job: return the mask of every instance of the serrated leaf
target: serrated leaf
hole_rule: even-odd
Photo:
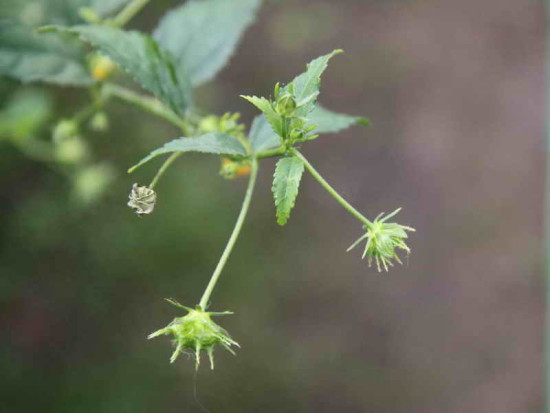
[[[173,140],[167,143],[161,147],[153,151],[137,164],[129,169],[129,172],[132,172],[139,167],[157,156],[168,153],[177,152],[196,152],[234,156],[246,156],[247,152],[243,145],[235,138],[229,135],[221,133],[210,133],[195,137],[184,137]]]
[[[263,97],[241,95],[241,97],[245,99],[251,103],[258,108],[262,112],[276,134],[283,137],[283,120],[279,114],[275,110],[271,101]]]
[[[296,116],[306,116],[314,109],[317,97],[320,91],[321,76],[326,69],[329,61],[334,55],[344,52],[339,49],[315,59],[308,64],[306,72],[299,75],[288,85],[283,89],[286,91],[293,89],[294,96],[297,102],[307,102],[300,107],[295,111]]]
[[[82,86],[89,85],[92,81],[88,73],[83,54],[76,44],[69,39],[55,38],[37,35],[32,28],[17,24],[1,21],[0,26],[0,76],[3,75],[15,78],[24,82],[41,81],[61,85]]]
[[[273,130],[263,114],[254,118],[249,135],[250,143],[253,152],[257,153],[266,150],[279,147],[281,144],[281,139]]]
[[[341,131],[355,125],[367,125],[371,122],[367,118],[347,115],[334,112],[319,106],[316,106],[308,116],[308,123],[317,126],[314,133],[332,133]]]
[[[277,211],[277,221],[279,225],[285,225],[290,215],[291,210],[294,206],[298,194],[300,181],[304,168],[304,164],[299,158],[293,157],[281,158],[278,162],[277,162],[272,189],[273,194]]]
[[[173,53],[177,60],[177,64],[186,66],[192,85],[197,86],[213,78],[220,69],[226,64],[233,52],[243,32],[253,21],[261,0],[191,0],[166,14],[155,31],[153,36],[163,47]]]
[[[82,25],[69,28],[55,26],[43,28],[42,31],[56,31],[62,33],[71,33],[77,35],[83,40],[98,48],[101,52],[110,58],[132,75],[136,81],[167,105],[176,113],[183,115],[190,104],[191,96],[191,89],[186,74],[181,70],[176,70],[171,55],[160,48],[155,40],[148,36],[138,32],[122,30],[103,26],[89,25]]]

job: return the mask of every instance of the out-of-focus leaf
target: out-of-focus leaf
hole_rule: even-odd
[[[366,118],[336,113],[317,105],[315,108],[308,116],[309,123],[318,126],[315,130],[316,133],[332,133],[341,131],[355,125],[369,125],[370,121]]]
[[[31,137],[46,121],[50,117],[52,109],[52,102],[50,96],[43,91],[35,89],[20,89],[6,104],[4,108],[0,111],[0,137],[20,140]]]
[[[4,19],[32,27],[36,27],[48,24],[71,25],[82,21],[78,12],[81,7],[89,6],[93,0],[0,0],[0,15]],[[115,2],[119,0],[105,0],[103,2]]]
[[[229,135],[221,133],[210,133],[197,137],[185,137],[176,139],[169,142],[152,152],[129,170],[131,173],[140,166],[157,156],[168,153],[177,152],[196,152],[234,156],[246,156],[247,152],[243,145],[235,138]]]
[[[132,75],[136,81],[153,94],[160,100],[165,103],[176,113],[183,115],[190,104],[191,98],[191,89],[186,74],[181,70],[176,70],[171,55],[160,48],[156,41],[150,37],[141,33],[94,25],[85,25],[68,28],[56,26],[44,28],[43,31],[53,31],[76,34],[83,40],[90,43]]]
[[[170,12],[163,18],[154,33],[154,38],[165,48],[176,56],[178,64],[186,67],[193,85],[197,86],[213,78],[220,69],[226,64],[233,52],[243,32],[252,22],[262,0],[191,0]]]
[[[299,158],[293,157],[287,157],[281,159],[277,162],[272,189],[273,194],[277,211],[277,221],[279,225],[285,225],[290,216],[291,209],[294,207],[296,198],[298,194],[300,181],[304,168],[304,164]]]
[[[10,76],[25,82],[40,81],[64,85],[82,86],[92,83],[88,73],[83,56],[76,44],[68,39],[37,35],[33,29],[18,24],[8,23],[3,20],[0,24],[0,75]]]
[[[280,138],[273,130],[263,114],[254,118],[251,128],[249,137],[252,150],[257,153],[266,150],[279,147],[281,145]]]

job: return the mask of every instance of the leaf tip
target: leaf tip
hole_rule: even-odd
[[[371,120],[365,117],[359,117],[356,122],[359,125],[366,126],[370,126],[371,124]]]

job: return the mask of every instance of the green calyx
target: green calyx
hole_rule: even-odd
[[[347,251],[349,251],[366,239],[367,240],[362,257],[367,259],[369,266],[371,266],[373,261],[375,262],[379,272],[383,269],[388,272],[388,266],[393,266],[393,259],[402,264],[396,250],[399,249],[404,250],[408,254],[410,250],[405,241],[408,237],[407,231],[416,231],[413,228],[395,223],[391,223],[385,222],[390,218],[396,215],[401,209],[401,207],[393,212],[383,217],[384,212],[377,216],[375,220],[364,225],[364,229],[368,231],[351,245]]]
[[[189,313],[182,317],[175,318],[169,325],[149,335],[148,340],[163,335],[172,335],[174,339],[173,343],[176,347],[170,359],[171,364],[175,361],[180,353],[194,353],[196,361],[196,369],[200,364],[200,351],[206,351],[210,360],[211,369],[214,369],[213,351],[215,346],[219,344],[233,354],[235,354],[231,346],[240,347],[238,343],[231,338],[227,331],[211,320],[211,316],[233,314],[230,312],[209,312],[205,311],[199,306],[195,309],[188,308],[180,304],[173,300],[168,299],[167,301],[176,306],[185,310]]]

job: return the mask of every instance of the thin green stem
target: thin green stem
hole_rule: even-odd
[[[174,152],[170,157],[166,159],[166,160],[156,174],[149,186],[150,189],[153,189],[163,175],[170,166],[183,152]]]
[[[156,99],[146,96],[141,95],[131,90],[121,86],[113,84],[107,84],[103,87],[105,88],[105,93],[131,104],[146,111],[171,123],[186,133],[188,128],[186,122]]]
[[[299,151],[295,149],[291,149],[291,153],[303,161],[305,167],[310,173],[321,185],[327,192],[349,212],[360,221],[364,224],[371,225],[371,221],[364,216],[350,204],[328,183],[316,170],[309,162]]]
[[[129,4],[122,9],[114,18],[112,21],[112,26],[120,28],[127,24],[135,15],[139,13],[142,9],[150,0],[132,0]]]
[[[287,150],[287,149],[283,147],[279,147],[274,149],[263,151],[256,154],[256,159],[261,159],[270,158],[272,157],[284,155]]]
[[[210,297],[231,252],[239,235],[246,217],[249,208],[253,193],[258,170],[258,164],[257,160],[253,158],[251,161],[251,172],[244,200],[238,217],[235,226],[226,246],[210,280],[201,298],[199,304],[202,309],[206,310]]]

